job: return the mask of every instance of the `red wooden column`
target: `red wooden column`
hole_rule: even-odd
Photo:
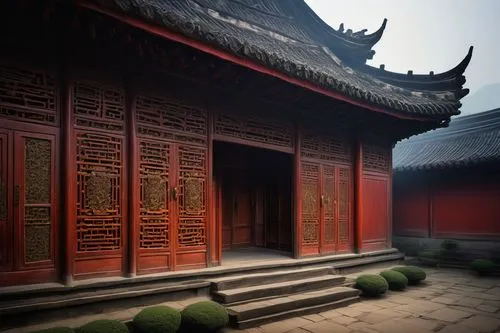
[[[213,132],[214,128],[213,124],[213,111],[207,106],[207,114],[208,120],[207,124],[208,128],[208,161],[207,165],[208,189],[207,188],[208,196],[207,208],[208,210],[207,214],[208,234],[208,246],[207,251],[208,255],[207,262],[207,267],[217,266],[219,262],[218,252],[221,251],[222,243],[218,241],[217,232],[218,229],[216,224],[215,211],[215,206],[216,202],[215,197],[215,193],[213,177],[214,177],[213,170],[213,156],[214,152],[213,145]]]
[[[388,202],[389,204],[388,211],[389,209],[388,216],[387,235],[386,246],[389,250],[392,246],[393,221],[393,180],[392,157],[392,150],[393,146],[392,143],[389,147],[388,158],[389,168],[388,173],[389,171],[388,178]]]
[[[301,186],[301,132],[299,123],[297,121],[295,128],[295,145],[294,168],[294,200],[293,204],[294,210],[294,229],[293,227],[294,235],[293,254],[294,258],[300,258],[302,255],[301,251],[302,227],[302,220],[301,218],[302,214],[301,197],[302,199]]]
[[[73,267],[75,250],[76,224],[76,164],[75,139],[73,127],[72,97],[73,83],[70,77],[69,67],[63,69],[61,84],[62,92],[61,90],[62,101],[61,105],[62,125],[62,159],[61,164],[62,176],[61,193],[63,209],[63,217],[60,221],[64,221],[63,232],[64,253],[63,276],[63,280],[66,285],[71,285],[73,281]]]
[[[129,81],[125,91],[126,105],[125,109],[126,115],[126,144],[128,161],[127,159],[128,168],[126,168],[128,174],[126,176],[128,180],[128,221],[129,225],[128,230],[128,255],[124,257],[128,259],[128,265],[123,266],[128,268],[128,275],[131,277],[135,276],[137,271],[138,242],[139,224],[138,218],[140,206],[139,193],[140,188],[139,177],[138,148],[137,143],[136,118],[135,102],[136,94]]]
[[[355,224],[354,228],[355,232],[355,246],[358,253],[362,252],[363,236],[363,190],[362,186],[363,180],[363,151],[362,142],[359,137],[356,142],[355,149],[355,160],[354,181],[355,191],[354,195],[355,213]]]

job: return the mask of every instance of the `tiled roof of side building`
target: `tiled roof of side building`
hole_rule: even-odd
[[[449,127],[437,129],[402,141],[396,145],[393,154],[393,167],[395,171],[418,170],[453,167],[484,163],[490,161],[500,161],[500,108],[454,119],[450,122]]]
[[[353,32],[349,29],[345,31],[342,24],[338,31],[330,27],[311,10],[303,0],[289,1],[263,0],[80,0],[81,5],[88,4],[137,18],[207,44],[242,58],[250,60],[294,78],[309,82],[319,87],[340,93],[354,100],[359,100],[391,111],[445,121],[451,116],[459,113],[460,99],[469,92],[462,87],[465,81],[463,73],[471,58],[472,48],[459,66],[445,73],[433,75],[396,74],[368,66],[364,63],[374,55],[372,48],[381,38],[386,25],[386,19],[378,30],[371,34],[365,34],[365,30]]]

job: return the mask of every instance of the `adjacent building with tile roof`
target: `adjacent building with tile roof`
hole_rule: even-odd
[[[424,244],[426,239],[439,239],[450,238],[480,242],[484,245],[489,241],[498,241],[500,237],[500,108],[454,119],[450,123],[449,127],[437,129],[399,142],[393,151],[394,183],[393,215],[395,240],[403,249],[419,243]]]

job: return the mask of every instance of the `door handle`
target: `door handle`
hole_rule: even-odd
[[[177,201],[177,187],[175,187],[171,189],[171,197],[173,201]]]
[[[321,194],[320,201],[320,206],[323,207],[324,203],[324,197],[326,196],[322,195]]]
[[[20,197],[20,186],[18,185],[17,184],[14,188],[14,195],[13,202],[14,200],[14,205],[17,206],[19,205]]]

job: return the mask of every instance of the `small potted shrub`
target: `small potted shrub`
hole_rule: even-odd
[[[75,333],[73,329],[66,327],[53,327],[55,328],[51,328],[35,332],[36,333]]]
[[[364,296],[375,297],[383,294],[387,291],[388,287],[388,283],[382,276],[378,275],[369,274],[365,274],[358,277],[355,282],[355,288],[361,290]]]
[[[123,322],[115,320],[101,319],[103,320],[99,320],[93,321],[84,325],[77,329],[77,333],[128,333],[128,328]]]
[[[475,259],[477,260],[473,260],[470,266],[474,270],[480,275],[489,275],[493,273],[498,269],[497,265],[493,262],[489,260],[485,259]]]
[[[134,331],[138,333],[175,333],[180,328],[181,320],[181,316],[180,311],[167,306],[154,306],[152,307],[146,308],[141,311],[134,317],[133,322]]]
[[[398,290],[396,291],[404,290],[408,285],[408,279],[406,276],[399,272],[391,270],[381,271],[380,275],[387,281],[389,290]]]
[[[192,304],[184,308],[181,313],[181,331],[187,333],[193,332],[202,333],[210,333],[215,332],[225,327],[229,320],[228,314],[225,308],[221,305],[212,301],[204,301]]]
[[[426,275],[425,271],[418,267],[412,266],[403,266],[399,267],[396,267],[391,270],[396,271],[402,273],[408,280],[408,284],[411,285],[417,285],[422,281],[426,279]]]

